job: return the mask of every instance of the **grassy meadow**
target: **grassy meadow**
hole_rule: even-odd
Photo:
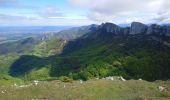
[[[65,83],[61,81],[56,80],[50,81],[41,81],[36,85],[28,85],[31,83],[23,83],[21,84],[26,84],[29,86],[23,87],[25,86],[20,84],[21,87],[8,84],[9,85],[2,85],[1,83],[0,90],[0,100],[170,100],[170,82],[168,81],[161,81],[149,82],[142,80],[127,80],[129,81],[113,80],[115,81],[100,79],[92,79],[94,80],[83,81],[85,82],[76,81]],[[165,90],[161,92],[160,92],[158,88],[160,86],[164,86]]]

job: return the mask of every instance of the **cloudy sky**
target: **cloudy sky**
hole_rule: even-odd
[[[170,23],[170,0],[0,0],[0,25],[3,26],[33,26],[46,25],[44,26],[51,25],[60,25],[64,26],[77,25],[84,25],[93,24],[91,23],[99,24],[103,22],[112,22],[118,24],[126,24],[135,21],[137,21],[145,23]]]

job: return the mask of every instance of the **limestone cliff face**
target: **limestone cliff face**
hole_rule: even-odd
[[[163,28],[164,30],[163,26],[162,26],[155,24],[151,24],[153,25],[149,26],[147,33],[148,34],[159,35],[164,31]]]
[[[141,23],[137,22],[133,22],[131,25],[130,32],[130,34],[134,35],[135,34],[142,34],[146,33],[147,29],[147,26]]]
[[[102,24],[100,27],[100,28],[103,32],[110,33],[116,35],[120,34],[121,32],[121,27],[118,26],[118,25],[111,23],[104,23],[106,24]]]
[[[128,35],[130,32],[130,28],[128,27],[124,28],[123,29],[123,33],[124,35]]]
[[[167,26],[166,28],[166,32],[165,36],[169,36],[170,38],[170,26]]]
[[[166,42],[166,44],[167,44],[169,40],[168,40],[170,37],[170,26],[166,25],[161,25],[153,24],[148,26],[139,22],[133,22],[130,27],[126,27],[124,28],[112,23],[105,23],[98,26],[97,27],[95,33],[94,32],[93,37],[97,38],[98,37],[105,38],[109,36],[109,37],[120,36],[137,35],[142,35],[150,38],[156,41],[161,42],[161,43]]]
[[[158,36],[162,37],[160,36],[165,36],[170,37],[170,26],[165,25],[163,26],[155,24],[153,24],[149,26],[146,25],[139,22],[133,22],[130,27],[123,28],[115,24],[111,23],[104,23],[98,26],[97,26],[95,31],[96,31],[101,34],[105,35],[109,34],[113,36],[116,35],[133,35],[140,34],[149,35]]]

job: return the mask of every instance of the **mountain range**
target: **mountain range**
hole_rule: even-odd
[[[87,80],[93,78],[100,78],[112,75],[120,75],[128,79],[136,79],[140,78],[151,81],[160,79],[165,80],[170,78],[170,25],[160,25],[154,24],[150,25],[146,25],[139,22],[133,22],[130,27],[121,27],[115,24],[111,23],[104,23],[100,25],[92,25],[72,28],[64,30],[50,34],[45,34],[40,36],[32,37],[27,38],[13,42],[0,44],[0,59],[2,59],[0,63],[0,68],[4,74],[23,79],[28,80],[34,80],[36,79],[43,80],[56,78],[59,79],[65,76],[75,79],[80,79]]]

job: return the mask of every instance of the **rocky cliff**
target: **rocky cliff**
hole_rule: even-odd
[[[115,35],[124,34],[128,34],[132,35],[139,34],[154,35],[161,35],[170,36],[170,26],[166,25],[161,25],[153,24],[148,26],[148,25],[143,24],[139,22],[133,22],[130,27],[128,27],[124,28],[112,23],[104,23],[98,26],[98,30],[99,30],[106,34],[110,33]]]
[[[159,42],[163,42],[162,43],[166,42],[165,45],[169,43],[170,43],[169,38],[170,40],[170,26],[166,25],[160,25],[154,24],[150,25],[146,25],[139,22],[133,22],[130,27],[126,27],[124,28],[112,23],[104,23],[98,26],[97,30],[95,36],[95,38],[97,34],[101,36],[103,37],[106,36],[112,36],[110,37],[116,36],[127,35],[125,36],[130,35],[141,35],[145,36],[150,37],[155,40]],[[167,46],[169,46],[168,44]]]
[[[138,22],[133,22],[131,25],[130,29],[130,33],[128,33],[133,35],[134,34],[145,34],[147,30],[148,27],[146,27],[148,26]]]

